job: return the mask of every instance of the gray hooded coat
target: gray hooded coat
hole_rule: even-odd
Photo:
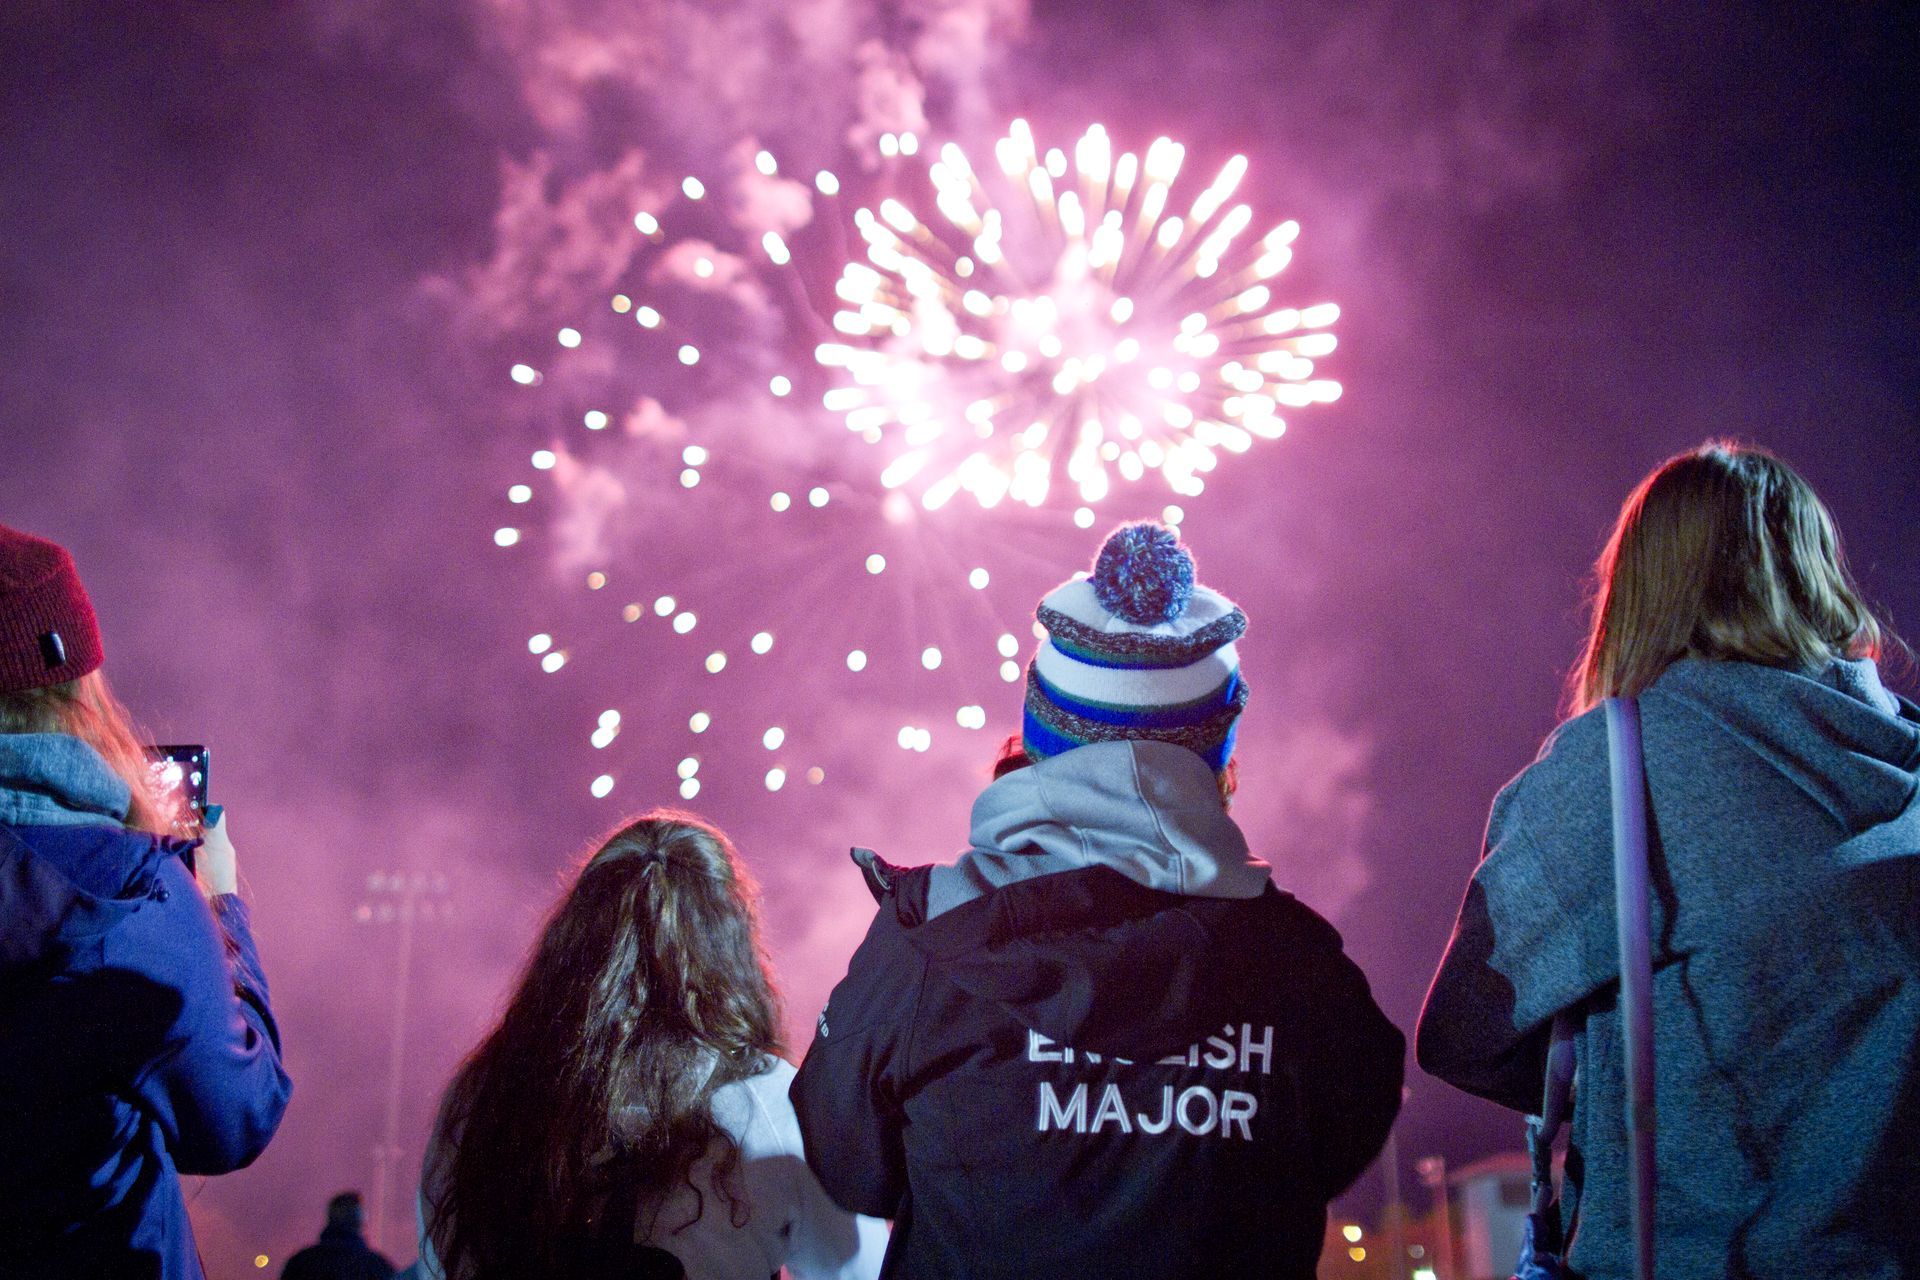
[[[1740,662],[1680,661],[1640,697],[1649,792],[1658,1140],[1657,1272],[1662,1277],[1847,1277],[1852,1280],[1920,1275],[1920,710],[1886,693],[1871,662],[1837,662],[1814,676]],[[1569,1263],[1579,1276],[1616,1277],[1631,1271],[1605,718],[1598,709],[1562,724],[1533,764],[1496,797],[1482,859],[1419,1022],[1418,1063],[1445,1081],[1523,1112],[1540,1108],[1546,1032],[1560,1009],[1584,1013],[1568,1174],[1579,1207]]]

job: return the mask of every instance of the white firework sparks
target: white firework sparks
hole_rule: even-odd
[[[783,447],[795,429],[831,429],[831,420],[796,393],[818,320],[794,281],[812,239],[736,225],[726,214],[743,178],[738,168],[709,186],[696,176],[660,189],[630,216],[642,241],[602,307],[583,307],[505,372],[527,398],[536,435],[506,484],[492,543],[546,582],[557,566],[563,594],[543,596],[526,628],[525,653],[576,721],[588,795],[616,806],[673,797],[704,804],[764,791],[795,805],[863,769],[876,745],[937,760],[941,751],[988,755],[986,703],[1022,679],[1020,611],[1004,618],[988,597],[994,574],[966,531],[919,528],[904,495],[876,493],[864,466],[856,483],[840,474],[850,452],[839,439],[826,459]],[[813,713],[828,689],[881,741],[852,741],[845,717]],[[767,180],[781,175],[773,154],[753,154],[753,172]],[[839,190],[839,179],[823,169],[811,183],[823,195]]]
[[[1340,384],[1316,376],[1315,360],[1333,351],[1336,304],[1278,307],[1270,281],[1288,265],[1299,224],[1285,221],[1258,239],[1247,239],[1253,208],[1231,202],[1248,164],[1237,155],[1179,212],[1174,212],[1185,148],[1164,136],[1138,154],[1115,154],[1105,128],[1095,124],[1066,152],[1039,153],[1029,125],[1017,119],[995,149],[999,178],[1027,194],[998,204],[959,146],[946,144],[928,170],[936,214],[924,217],[896,198],[855,214],[867,261],[848,264],[838,282],[835,327],[846,339],[819,345],[815,358],[846,376],[824,399],[853,430],[891,450],[881,478],[886,488],[911,490],[931,510],[965,492],[988,508],[1006,500],[1040,506],[1062,471],[1082,502],[1097,503],[1123,482],[1158,471],[1177,495],[1197,496],[1222,452],[1238,453],[1287,429],[1281,411],[1338,398]]]

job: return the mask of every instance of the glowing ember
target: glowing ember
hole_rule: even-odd
[[[1299,224],[1285,221],[1255,241],[1245,238],[1254,211],[1230,201],[1248,166],[1238,155],[1178,213],[1172,212],[1185,149],[1167,138],[1116,158],[1104,127],[1093,125],[1068,155],[1056,149],[1041,157],[1027,123],[1017,120],[996,147],[996,188],[1017,187],[1026,195],[998,204],[959,146],[947,144],[929,168],[935,214],[924,217],[896,198],[855,214],[867,260],[848,264],[838,281],[834,326],[846,339],[820,345],[815,358],[846,376],[823,400],[867,441],[889,446],[882,485],[912,488],[930,510],[965,492],[989,508],[1005,499],[1037,506],[1046,500],[1058,469],[1087,504],[1107,497],[1115,474],[1128,483],[1156,470],[1178,495],[1198,495],[1222,452],[1237,453],[1285,432],[1281,410],[1338,398],[1339,383],[1315,377],[1315,360],[1333,351],[1336,304],[1278,308],[1270,282],[1289,263]]]

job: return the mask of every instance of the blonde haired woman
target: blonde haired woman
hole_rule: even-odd
[[[1549,1025],[1562,1010],[1583,1017],[1566,1196],[1572,1274],[1615,1277],[1631,1271],[1606,732],[1599,701],[1633,695],[1641,709],[1651,821],[1654,1039],[1659,1102],[1657,1251],[1660,1277],[1886,1277],[1920,1275],[1920,836],[1920,709],[1884,689],[1877,668],[1884,634],[1847,575],[1833,521],[1808,484],[1779,459],[1756,449],[1714,442],[1668,460],[1629,496],[1601,559],[1589,643],[1574,676],[1573,715],[1493,804],[1484,853],[1418,1026],[1419,1064],[1453,1085],[1524,1112],[1539,1109]]]
[[[127,1276],[199,1280],[201,1271],[179,1175],[221,1174],[246,1166],[265,1148],[279,1122],[291,1090],[224,823],[216,817],[199,841],[172,836],[169,813],[150,790],[141,739],[107,686],[97,620],[69,553],[54,543],[0,525],[0,1099],[0,1277]],[[198,881],[183,859],[197,848]]]

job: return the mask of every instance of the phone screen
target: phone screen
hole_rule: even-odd
[[[174,833],[185,836],[198,835],[208,802],[210,750],[202,744],[162,744],[147,747],[151,785],[162,811],[171,813]]]

